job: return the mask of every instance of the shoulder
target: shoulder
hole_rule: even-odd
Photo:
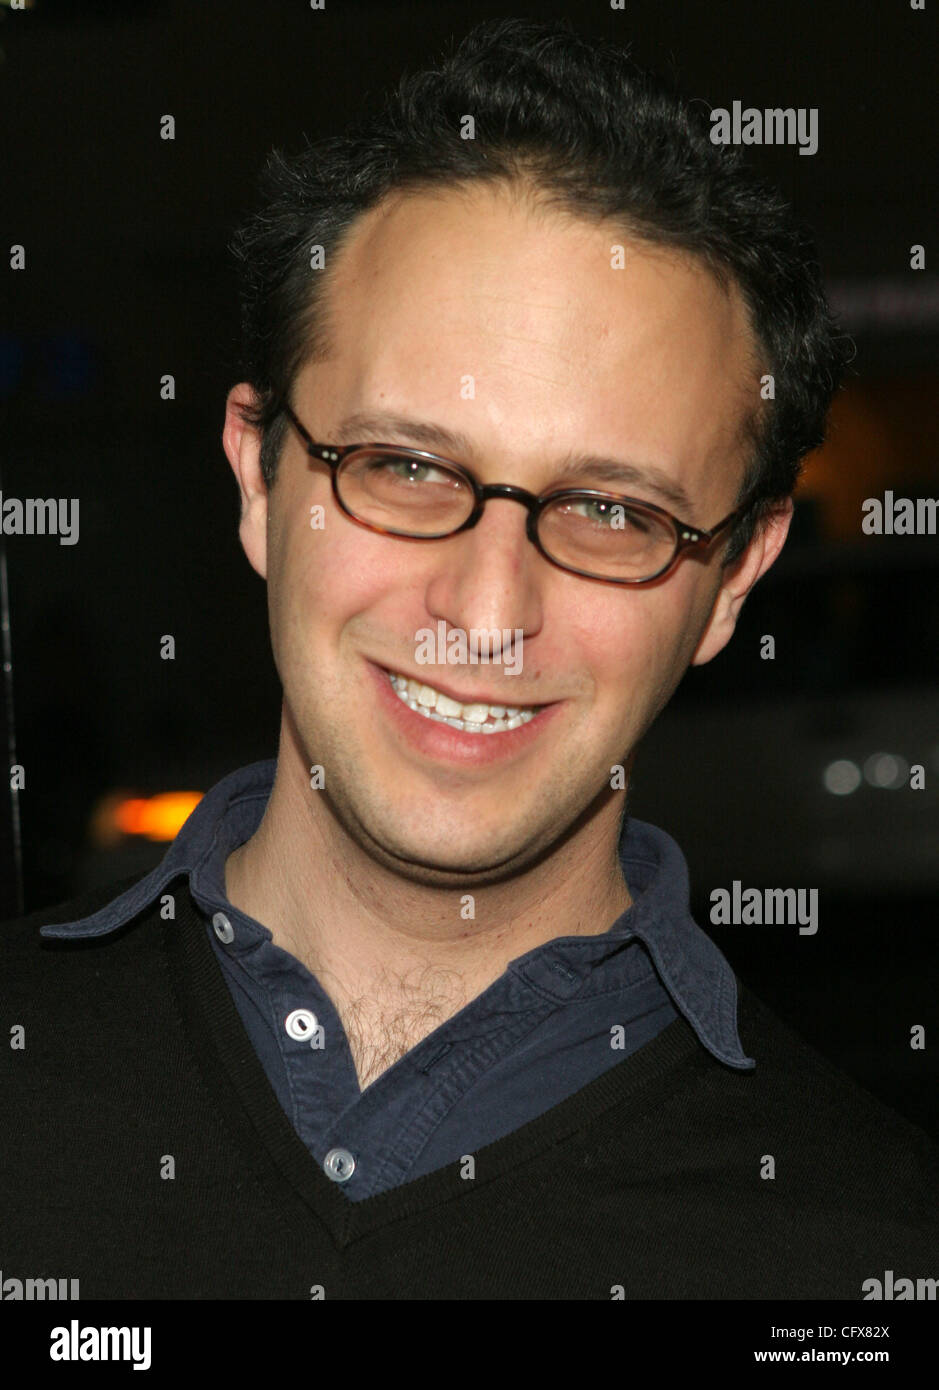
[[[882,1212],[905,1209],[906,1218],[912,1216],[911,1204],[926,1219],[939,1178],[939,1145],[920,1128],[891,1109],[809,1045],[745,987],[740,986],[739,1025],[743,1045],[756,1060],[756,1070],[748,1076],[753,1093],[746,1107],[748,1126],[765,1138],[767,1154],[781,1164],[797,1169],[822,1203],[830,1198],[840,1204],[852,1192],[858,1205]]]
[[[42,935],[41,928],[48,925],[77,922],[99,911],[118,898],[144,876],[136,875],[109,885],[97,887],[64,901],[0,923],[0,955],[5,993],[8,998],[19,989],[29,991],[65,972],[73,982],[89,971],[100,973],[102,951],[115,957],[127,954],[129,939],[134,938],[133,950],[139,950],[150,934],[133,932],[133,928],[160,913],[158,898],[122,925],[111,931],[91,937],[78,935],[67,938],[50,938]]]

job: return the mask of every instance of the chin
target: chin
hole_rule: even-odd
[[[382,817],[382,823],[370,829],[367,818],[362,821],[373,846],[397,867],[409,866],[417,879],[423,871],[430,882],[435,876],[464,881],[468,875],[477,875],[488,871],[499,872],[506,861],[506,847],[504,833],[485,838],[470,839],[470,825],[464,817],[440,818],[435,819],[432,835],[425,836],[420,833],[419,821],[411,821],[412,833],[403,839],[401,832],[406,810],[395,814],[391,822]],[[420,804],[426,815],[427,803],[424,799]],[[462,847],[458,856],[453,850],[456,844]]]

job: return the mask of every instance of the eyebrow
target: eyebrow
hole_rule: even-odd
[[[474,447],[465,435],[434,423],[412,419],[392,412],[360,411],[347,416],[333,433],[336,444],[367,442],[406,443],[449,457],[474,457]],[[591,454],[570,454],[558,461],[559,476],[574,482],[586,479],[615,486],[638,487],[677,509],[684,519],[692,521],[692,504],[683,488],[656,465],[642,465]]]

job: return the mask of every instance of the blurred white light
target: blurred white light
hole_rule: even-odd
[[[826,790],[835,795],[847,795],[852,793],[860,786],[862,779],[861,772],[857,764],[849,760],[835,760],[824,769],[823,780]]]
[[[881,752],[870,756],[864,763],[864,776],[870,785],[888,789],[897,789],[907,781],[908,766],[903,759],[893,754]]]

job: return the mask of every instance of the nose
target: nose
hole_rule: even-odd
[[[485,489],[485,495],[493,501],[522,501],[527,510],[527,526],[521,528],[517,514],[508,508],[487,506],[470,528],[441,542],[439,564],[435,566],[426,594],[427,611],[458,629],[487,631],[493,634],[520,633],[531,640],[543,623],[543,607],[537,579],[538,566],[547,563],[530,547],[530,528],[534,515],[530,504],[536,500],[531,493],[511,485],[493,484]],[[501,652],[491,657],[504,660]]]

